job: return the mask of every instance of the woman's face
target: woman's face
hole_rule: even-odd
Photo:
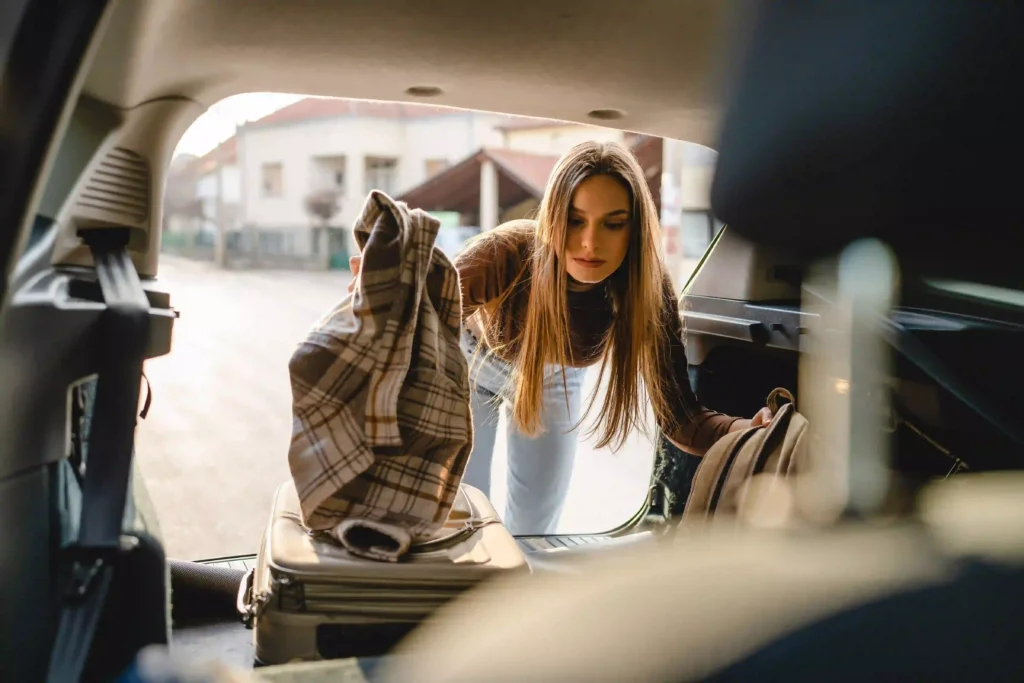
[[[617,270],[626,257],[632,228],[631,204],[629,192],[623,184],[611,176],[597,175],[584,180],[576,189],[571,199],[568,215],[565,267],[570,276],[581,283],[594,284],[602,282]]]

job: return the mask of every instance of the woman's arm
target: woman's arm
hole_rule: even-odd
[[[493,266],[499,250],[495,240],[486,235],[482,235],[469,244],[466,249],[458,254],[454,262],[459,277],[462,305],[462,320],[467,320],[479,309],[500,296],[501,292],[498,274]]]
[[[748,428],[753,421],[730,416],[698,406],[697,412],[691,412],[690,417],[682,417],[680,426],[672,432],[665,432],[665,437],[678,448],[688,453],[701,456],[718,440],[730,432]]]
[[[697,439],[684,439],[679,441],[669,435],[665,437],[678,448],[686,452],[696,455],[703,455],[710,447],[716,441],[726,434],[747,429],[758,426],[767,426],[771,421],[773,415],[769,407],[764,407],[752,418],[733,418],[717,413],[713,413],[729,420],[724,430],[718,425],[710,425],[711,438],[701,434]]]
[[[765,408],[751,419],[729,416],[701,406],[690,386],[681,319],[678,313],[677,300],[668,284],[666,288],[666,302],[668,317],[666,328],[669,338],[669,371],[674,377],[679,389],[678,405],[676,409],[679,424],[673,428],[664,430],[666,438],[683,451],[696,455],[702,455],[717,441],[729,433],[764,424],[771,420],[771,411]]]
[[[479,309],[501,297],[523,266],[527,244],[535,232],[535,225],[532,221],[516,220],[505,224],[471,239],[455,259],[454,265],[458,271],[462,298],[462,316],[465,321]]]

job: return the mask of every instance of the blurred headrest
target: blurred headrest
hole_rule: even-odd
[[[903,265],[922,275],[941,276],[1012,287],[1024,286],[1016,242],[1024,212],[1024,94],[1024,3],[968,0],[832,0],[828,1],[767,0],[753,3],[750,28],[718,144],[720,155],[712,191],[712,210],[734,230],[755,243],[797,250],[813,259],[834,253],[859,236],[879,237],[894,247]]]

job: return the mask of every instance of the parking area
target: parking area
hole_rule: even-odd
[[[147,362],[146,371],[153,390],[152,410],[146,420],[140,421],[137,434],[138,463],[156,506],[169,557],[194,559],[256,551],[276,486],[288,478],[287,453],[291,429],[290,396],[287,362],[294,348],[315,321],[346,294],[350,275],[342,271],[218,270],[212,263],[192,261],[164,254],[161,259],[160,279],[170,287],[173,305],[182,312],[175,328],[172,354]],[[598,532],[626,521],[641,506],[649,483],[653,457],[653,446],[640,434],[632,436],[619,452],[596,448],[585,440],[581,445],[560,529],[567,533]],[[495,483],[504,481],[505,452],[500,439],[495,459]],[[492,497],[498,509],[503,509],[505,488],[497,483]],[[588,385],[593,388],[595,370]]]

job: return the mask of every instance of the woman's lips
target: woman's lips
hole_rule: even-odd
[[[578,264],[586,268],[598,268],[606,263],[604,260],[592,260],[577,258],[572,259]]]

